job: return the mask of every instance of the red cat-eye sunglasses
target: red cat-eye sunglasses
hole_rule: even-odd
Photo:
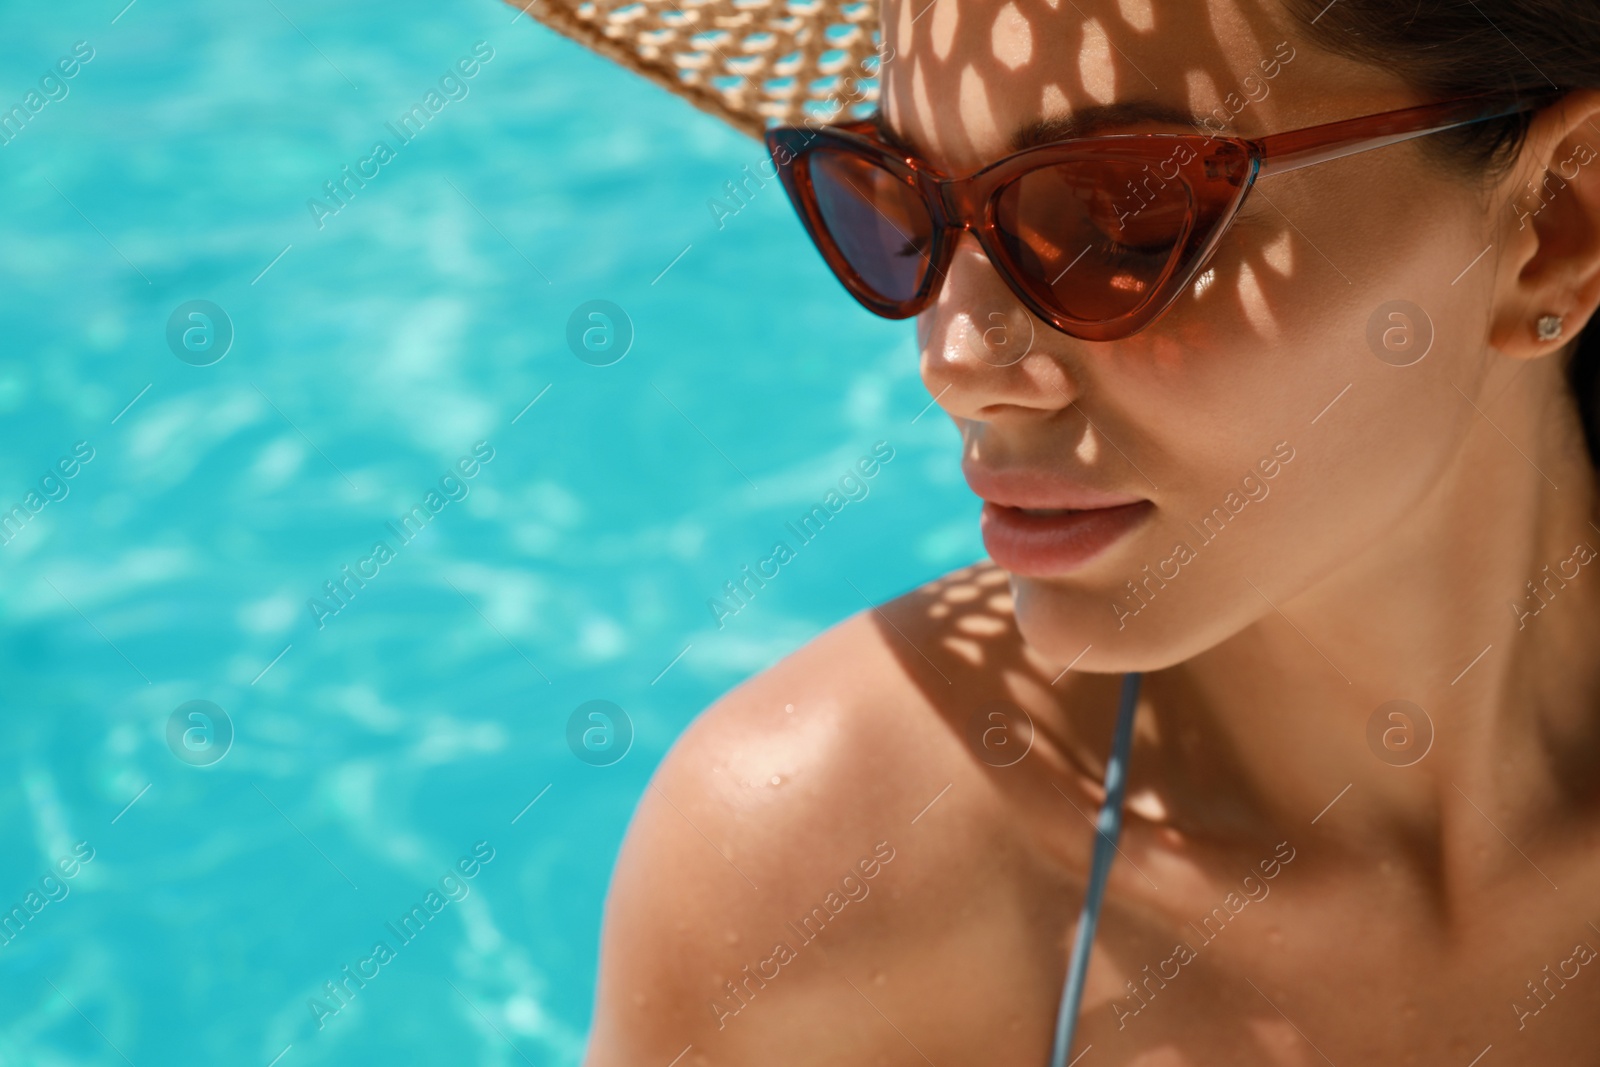
[[[922,311],[936,296],[962,230],[972,232],[1002,278],[1031,312],[1067,335],[1106,342],[1132,335],[1160,317],[1207,263],[1257,179],[1469,124],[1536,109],[1565,94],[1558,89],[1510,100],[1503,92],[1434,103],[1249,139],[1196,133],[1119,134],[1061,140],[1024,149],[955,179],[879,139],[875,119],[834,126],[776,126],[764,138],[789,198],[831,269],[859,303],[880,316],[902,319]]]

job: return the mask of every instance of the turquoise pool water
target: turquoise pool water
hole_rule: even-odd
[[[586,1036],[604,889],[632,807],[671,741],[715,696],[864,606],[851,584],[878,601],[980,556],[975,502],[959,479],[957,441],[918,380],[912,326],[871,318],[826,273],[773,182],[720,222],[708,202],[761,157],[759,145],[489,0],[321,6],[303,0],[79,2],[9,8],[0,40],[0,111],[23,107],[0,145],[4,342],[0,350],[0,582],[5,740],[0,749],[1,1064],[577,1063]],[[711,604],[880,441],[894,457],[737,612]],[[622,318],[576,320],[582,360],[567,343],[573,312],[592,300],[620,307],[633,336],[621,360]]]

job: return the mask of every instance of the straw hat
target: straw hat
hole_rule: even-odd
[[[880,36],[877,0],[506,0],[539,21],[588,48],[644,76],[758,140],[769,124],[824,124],[864,117],[876,104]]]

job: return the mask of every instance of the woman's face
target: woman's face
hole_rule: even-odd
[[[1413,144],[1400,144],[1260,180],[1200,279],[1156,322],[1125,340],[1096,343],[1059,333],[1021,307],[970,235],[963,236],[937,302],[917,320],[923,381],[963,433],[965,473],[979,495],[1042,507],[1077,488],[1098,493],[1098,504],[1148,500],[1111,545],[1075,566],[1042,521],[984,508],[985,538],[996,561],[1012,573],[1018,622],[1030,645],[1053,657],[1092,670],[1159,669],[1218,643],[1329,576],[1372,564],[1362,557],[1423,505],[1478,415],[1470,402],[1493,362],[1486,342],[1494,257],[1472,266],[1490,240],[1479,193],[1426,164]],[[1425,103],[1394,76],[1314,49],[1279,6],[1223,1],[1155,5],[1152,0],[1030,0],[888,0],[883,38],[895,51],[883,74],[885,122],[933,166],[960,175],[1007,154],[1012,134],[1038,121],[1115,103],[1149,101],[1228,123],[1232,135],[1253,137]],[[1104,133],[1195,132],[1175,125],[1108,126]]]

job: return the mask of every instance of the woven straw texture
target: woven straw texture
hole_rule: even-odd
[[[542,23],[598,53],[642,75],[757,139],[768,125],[843,122],[869,114],[878,98],[878,0],[507,0]]]

